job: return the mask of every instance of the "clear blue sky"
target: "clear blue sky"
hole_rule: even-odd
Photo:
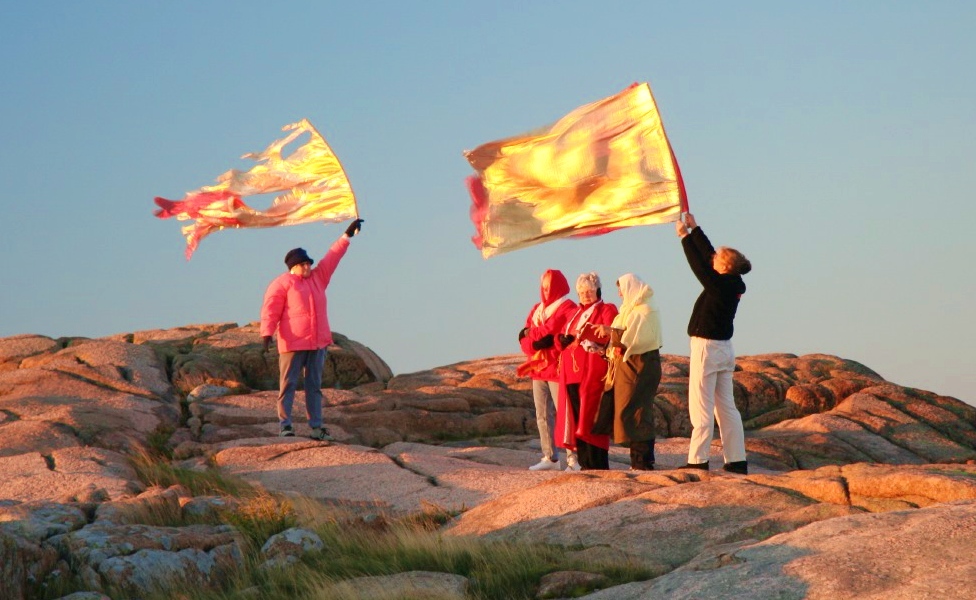
[[[550,123],[579,105],[613,94],[634,81],[650,81],[686,180],[692,210],[714,242],[739,248],[754,262],[736,324],[737,353],[828,353],[860,361],[895,382],[976,402],[974,188],[976,149],[976,7],[972,2],[549,2],[50,2],[6,3],[0,23],[0,168],[2,172],[0,335],[94,336],[199,323],[256,321],[266,284],[282,270],[285,251],[300,245],[319,257],[345,228],[337,224],[216,232],[187,263],[179,223],[154,219],[152,197],[178,198],[232,168],[246,167],[240,155],[265,148],[285,124],[307,117],[330,142],[347,169],[366,223],[328,288],[332,328],[375,349],[398,374],[517,350],[516,335],[538,293],[538,275],[547,268],[561,268],[572,281],[582,271],[597,270],[611,297],[616,276],[633,271],[654,286],[663,318],[666,353],[687,354],[685,326],[698,291],[671,225],[637,228],[579,241],[559,241],[484,260],[472,244],[464,177],[471,172],[461,153],[480,144]]]

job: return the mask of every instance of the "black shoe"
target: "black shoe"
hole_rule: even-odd
[[[706,461],[705,463],[687,463],[683,466],[679,467],[681,469],[692,469],[705,470],[705,471],[709,470],[709,465]]]
[[[636,466],[632,465],[628,471],[634,472],[643,471],[654,471],[655,467],[653,463],[649,464],[645,464],[640,466]]]
[[[632,470],[653,470],[655,461],[654,450],[654,440],[642,442],[632,442],[630,446],[630,458]]]
[[[282,426],[279,435],[281,437],[294,437],[295,435],[293,427],[290,425]]]
[[[733,461],[735,462],[726,463],[723,467],[724,470],[731,473],[742,474],[748,474],[747,461]]]

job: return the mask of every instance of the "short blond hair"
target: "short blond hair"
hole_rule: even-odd
[[[737,275],[744,275],[750,272],[752,268],[751,263],[741,252],[733,248],[722,246],[716,251],[725,255],[726,260],[730,267],[730,273]]]

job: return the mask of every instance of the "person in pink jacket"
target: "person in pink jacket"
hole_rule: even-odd
[[[331,247],[316,267],[304,249],[297,247],[286,254],[285,263],[289,270],[272,281],[266,291],[262,308],[260,331],[264,341],[264,352],[268,351],[274,335],[277,333],[277,347],[279,354],[279,392],[277,407],[281,437],[295,436],[291,416],[294,398],[300,376],[304,376],[305,404],[312,440],[332,440],[328,430],[323,427],[321,381],[328,346],[333,342],[327,314],[327,301],[325,291],[341,259],[348,249],[351,238],[360,231],[363,219],[356,219],[348,227],[345,232]]]
[[[559,352],[555,345],[555,336],[561,332],[576,309],[576,304],[566,296],[570,290],[567,280],[560,270],[549,269],[542,275],[540,285],[541,302],[535,304],[529,313],[524,327],[519,333],[520,346],[529,359],[517,369],[518,376],[531,376],[534,402],[542,454],[540,462],[530,467],[529,470],[557,470],[561,468],[555,445],[554,432],[556,406],[554,401],[558,398],[559,386],[558,366]]]

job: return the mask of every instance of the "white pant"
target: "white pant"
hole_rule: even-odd
[[[689,413],[692,430],[688,459],[689,463],[696,464],[707,463],[716,420],[719,425],[725,463],[746,461],[743,426],[740,414],[734,403],[733,388],[733,372],[735,368],[734,350],[730,340],[714,340],[692,337],[691,342],[689,385]]]
[[[538,431],[539,430],[541,449],[544,457],[552,461],[558,460],[554,441],[556,408],[555,402],[558,397],[559,383],[540,380],[533,380],[532,385]]]

